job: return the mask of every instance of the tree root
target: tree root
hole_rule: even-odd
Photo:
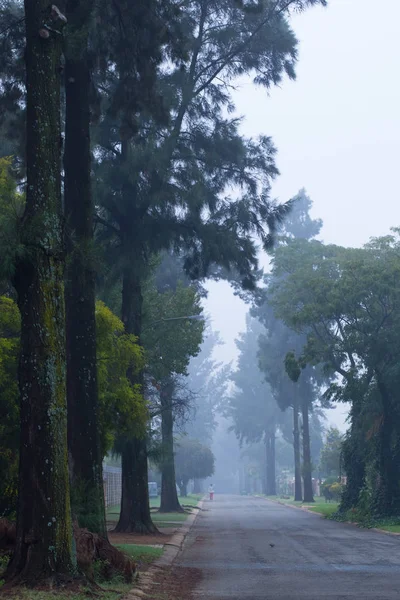
[[[122,575],[126,583],[132,583],[137,575],[137,568],[135,562],[128,556],[116,548],[106,539],[85,529],[80,528],[74,523],[73,531],[76,544],[76,548],[78,572],[84,575],[86,580],[76,578],[75,585],[87,580],[89,584],[100,591],[102,588],[95,583],[94,569],[95,563],[100,563],[100,572],[102,577],[106,580],[110,580],[117,574]],[[15,524],[5,519],[0,519],[0,552],[11,555],[15,547],[16,539],[16,529]]]

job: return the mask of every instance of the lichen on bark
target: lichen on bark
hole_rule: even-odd
[[[64,284],[64,250],[61,193],[60,134],[60,89],[59,68],[61,57],[61,34],[51,31],[45,39],[38,32],[49,21],[55,22],[56,17],[50,14],[51,8],[45,0],[25,0],[26,42],[27,132],[27,181],[26,204],[21,226],[25,251],[16,264],[14,280],[21,317],[21,352],[19,368],[19,382],[21,398],[21,421],[19,487],[16,548],[7,572],[8,580],[32,586],[47,581],[74,576],[75,570],[72,548],[72,528],[70,507],[67,453],[67,437]],[[62,22],[56,25],[59,31],[64,21],[59,17]]]

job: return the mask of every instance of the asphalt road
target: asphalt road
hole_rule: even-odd
[[[213,503],[207,501],[188,537],[178,563],[180,568],[199,569],[201,576],[193,591],[194,600],[213,599],[292,600],[305,598],[309,600],[336,599],[372,599],[400,600],[400,538],[326,520],[316,515],[270,502],[263,499],[216,495]]]

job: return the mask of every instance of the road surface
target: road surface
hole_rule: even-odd
[[[193,599],[234,600],[294,600],[298,599],[319,600],[327,598],[331,600],[363,599],[400,600],[400,538],[326,520],[316,515],[260,499],[236,496],[224,496],[216,495],[213,503],[206,501],[202,511],[188,537],[178,563],[178,568],[198,569],[201,575],[192,592]]]

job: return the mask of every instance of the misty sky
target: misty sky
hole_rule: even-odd
[[[329,0],[329,7],[312,9],[292,19],[292,25],[300,42],[296,82],[284,81],[280,88],[272,89],[269,95],[246,79],[242,81],[235,97],[238,113],[245,117],[242,129],[244,134],[254,136],[261,134],[271,135],[278,150],[277,163],[281,173],[273,188],[273,196],[283,202],[295,195],[304,186],[314,203],[313,216],[322,218],[324,222],[321,238],[326,242],[350,246],[360,246],[372,236],[385,235],[392,226],[400,226],[399,180],[400,162],[400,46],[398,42],[400,17],[400,0]],[[228,285],[223,283],[209,283],[209,296],[205,304],[215,330],[219,330],[225,343],[216,353],[219,359],[229,362],[237,356],[234,340],[245,327],[246,306],[234,297]],[[339,426],[343,427],[345,409],[341,406],[328,417]]]

